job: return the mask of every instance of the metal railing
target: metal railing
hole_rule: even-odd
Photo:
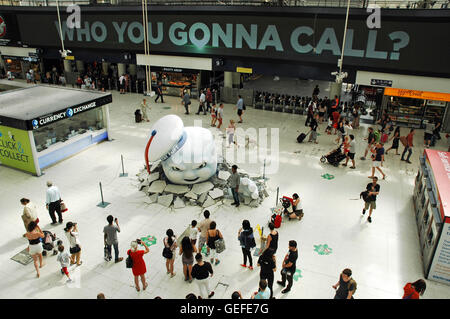
[[[151,0],[148,5],[155,6],[245,6],[300,7],[306,6],[315,7],[347,7],[347,0]],[[450,9],[450,0],[356,0],[350,0],[350,7],[355,8],[366,8],[371,5],[377,5],[382,8],[401,9]],[[88,5],[107,5],[140,6],[141,2],[137,0],[58,0],[60,6],[66,6],[71,4]],[[56,0],[25,0],[21,1],[15,0],[0,0],[0,6],[56,6]]]

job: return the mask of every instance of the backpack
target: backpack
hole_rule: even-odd
[[[389,135],[385,133],[384,133],[381,138],[381,143],[385,144],[388,140]]]
[[[350,279],[347,284],[349,286],[347,286],[349,291],[350,291],[350,287],[354,284],[355,289],[354,290],[352,296],[356,293],[357,288],[357,284],[355,280],[354,279]]]
[[[253,231],[251,234],[247,235],[243,232],[241,232],[240,237],[241,244],[246,248],[252,248],[256,247],[256,243],[255,241]]]
[[[381,141],[380,140],[380,132],[378,131],[374,131],[373,135],[374,133],[375,142]]]
[[[360,198],[361,198],[366,202],[368,202],[368,196],[369,198],[368,191],[364,191],[360,193]]]

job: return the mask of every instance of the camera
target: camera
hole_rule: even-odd
[[[141,244],[143,242],[139,239],[138,239],[135,241],[139,244]]]

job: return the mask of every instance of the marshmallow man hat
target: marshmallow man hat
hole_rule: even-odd
[[[153,126],[151,130],[151,136],[147,144],[145,151],[145,157],[147,170],[150,174],[149,162],[155,162],[159,160],[164,161],[181,148],[184,144],[186,140],[186,133],[184,129],[184,125],[180,117],[173,115],[168,115],[159,119]]]

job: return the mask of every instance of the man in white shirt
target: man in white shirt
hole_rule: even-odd
[[[63,221],[62,217],[61,208],[61,198],[60,193],[58,187],[54,186],[49,180],[47,183],[48,188],[46,194],[46,206],[49,212],[50,218],[51,216],[52,221],[51,225],[55,225],[57,224],[55,215],[55,211],[58,215],[60,225]]]
[[[203,110],[205,116],[206,114],[206,110],[204,106],[206,100],[206,96],[205,95],[203,92],[204,91],[200,91],[201,95],[200,93],[199,104],[199,108],[197,113],[195,114],[199,115],[199,113]]]
[[[123,73],[119,78],[120,92],[120,94],[125,94],[125,77]]]

